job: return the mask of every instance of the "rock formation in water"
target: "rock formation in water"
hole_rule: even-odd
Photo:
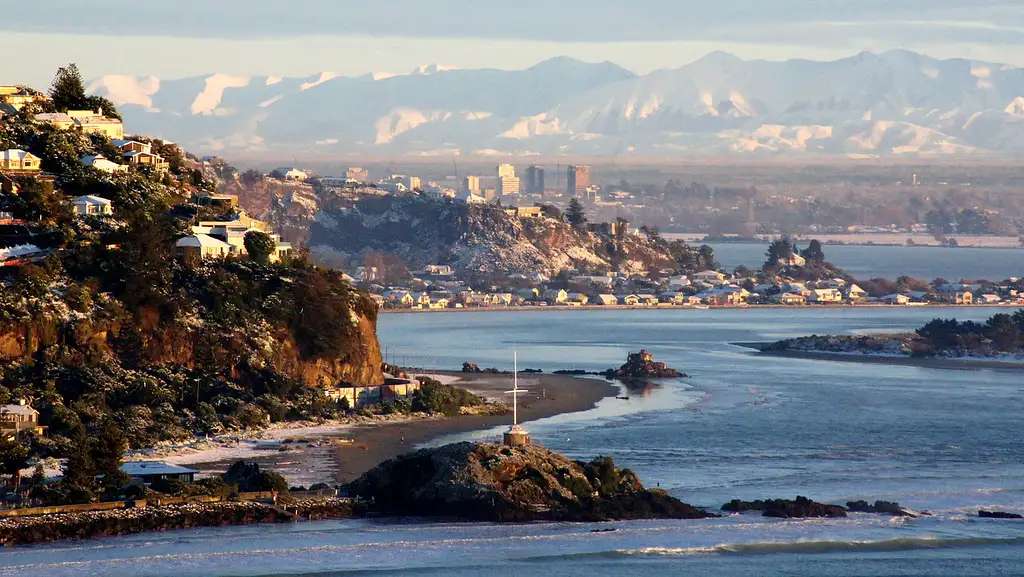
[[[608,378],[630,379],[677,378],[686,376],[675,369],[668,367],[663,362],[654,362],[652,354],[642,349],[639,353],[629,353],[626,362],[618,370],[610,369],[605,373]]]
[[[1024,519],[1024,516],[1018,514],[1005,512],[995,511],[993,512],[981,510],[977,513],[980,518],[1007,519]]]
[[[778,499],[768,500],[743,501],[736,499],[722,506],[722,511],[733,512],[761,511],[764,517],[785,518],[834,517],[847,517],[847,512],[843,507],[835,505],[828,505],[816,502],[798,495],[795,500]]]
[[[900,503],[876,500],[873,504],[869,504],[866,500],[855,501],[847,502],[847,509],[851,512],[858,512],[884,514],[888,514],[893,516],[910,517],[917,517],[918,514],[901,506]]]
[[[645,489],[636,475],[627,469],[617,469],[610,457],[600,457],[588,463],[577,462],[538,446],[511,447],[494,444],[480,444],[464,442],[410,453],[382,463],[346,487],[349,494],[369,501],[370,510],[383,514],[454,518],[466,520],[509,522],[538,521],[595,521],[656,518],[695,519],[717,516],[679,501],[660,490]]]

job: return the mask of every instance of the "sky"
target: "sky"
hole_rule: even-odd
[[[22,83],[45,88],[58,66],[76,61],[86,78],[115,74],[177,78],[218,72],[236,75],[309,76],[325,71],[348,75],[376,72],[403,73],[421,64],[436,63],[464,68],[521,69],[555,56],[569,56],[587,61],[611,61],[639,73],[682,66],[716,49],[731,52],[743,58],[832,60],[867,50],[910,49],[940,58],[962,57],[1024,66],[1024,0],[339,0],[180,0],[168,1],[142,0],[10,0],[0,7],[0,50],[18,57],[5,59],[0,68],[0,84]]]

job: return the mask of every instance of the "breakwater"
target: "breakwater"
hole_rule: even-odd
[[[363,514],[363,506],[356,502],[346,499],[328,499],[324,500],[302,500],[284,505],[276,505],[254,502],[227,501],[208,503],[190,503],[109,510],[61,513],[30,517],[13,517],[0,520],[0,544],[7,546],[49,542],[61,540],[91,538],[199,527],[292,522],[296,521],[355,517]]]

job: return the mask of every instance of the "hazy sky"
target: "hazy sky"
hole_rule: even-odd
[[[637,72],[683,65],[713,50],[727,50],[745,58],[785,59],[794,57],[833,59],[868,50],[907,48],[943,58],[966,57],[1024,66],[1024,0],[372,0],[92,0],[10,0],[0,10],[0,49],[18,57],[3,59],[0,83],[27,83],[45,87],[57,66],[75,60],[88,78],[111,73],[179,77],[215,72],[305,77],[324,70],[349,75],[371,72],[405,72],[424,62],[466,67],[524,68],[549,57],[565,55],[591,61],[610,60]]]

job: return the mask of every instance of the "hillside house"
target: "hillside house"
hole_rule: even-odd
[[[798,254],[794,252],[788,257],[777,259],[777,264],[784,266],[803,266],[806,264],[806,260]]]
[[[75,214],[80,217],[85,216],[109,216],[113,214],[112,201],[98,196],[90,195],[76,197],[72,202]]]
[[[304,181],[309,178],[309,174],[300,169],[293,167],[284,167],[274,170],[273,172],[280,175],[281,179],[288,181],[297,181],[299,182]]]
[[[28,175],[34,175],[41,171],[41,159],[38,157],[26,151],[19,149],[8,149],[0,153],[0,170],[7,172]]]
[[[0,405],[0,438],[8,440],[13,439],[19,432],[28,431],[38,435],[42,435],[46,428],[39,425],[39,412],[22,400],[16,404]]]
[[[202,221],[197,225],[192,227],[193,233],[209,235],[230,244],[232,255],[248,255],[244,240],[246,234],[251,231],[264,232],[275,242],[275,250],[270,256],[270,262],[277,262],[291,254],[292,250],[291,244],[280,240],[280,236],[269,232],[271,229],[270,224],[247,216],[243,214],[238,216],[235,220],[225,221]]]
[[[122,121],[115,119],[105,117],[101,115],[95,115],[84,117],[72,117],[74,120],[74,127],[86,134],[100,134],[110,139],[123,139],[124,135],[124,130]],[[70,116],[72,111],[68,111]]]
[[[674,275],[669,278],[668,285],[670,289],[678,289],[687,287],[691,285],[690,279],[685,275]]]
[[[169,164],[162,156],[150,153],[137,151],[125,152],[123,157],[131,164],[142,166],[148,166],[153,168],[154,170],[163,172],[169,170]]]
[[[33,118],[37,122],[50,125],[59,130],[67,130],[75,126],[75,122],[70,116],[65,113],[42,113],[36,114]]]
[[[128,170],[128,165],[120,165],[111,161],[100,155],[89,155],[81,158],[80,162],[85,166],[91,167],[108,174],[123,173]]]
[[[117,139],[112,140],[112,144],[126,154],[130,152],[135,152],[152,153],[152,145],[150,144],[131,140]]]
[[[124,463],[119,469],[129,476],[133,481],[148,485],[158,480],[176,480],[188,483],[194,482],[198,471],[181,466],[155,461],[136,461]]]
[[[724,281],[725,275],[717,271],[705,270],[692,275],[692,281],[701,281],[715,284]]]
[[[48,97],[29,88],[24,86],[12,85],[2,85],[0,88],[0,103],[5,104],[15,111],[19,111],[27,105],[37,102],[46,101]]]
[[[194,257],[202,260],[220,258],[224,258],[232,254],[232,246],[221,240],[205,234],[194,234],[180,239],[176,242],[176,249],[179,254],[184,257]]]

